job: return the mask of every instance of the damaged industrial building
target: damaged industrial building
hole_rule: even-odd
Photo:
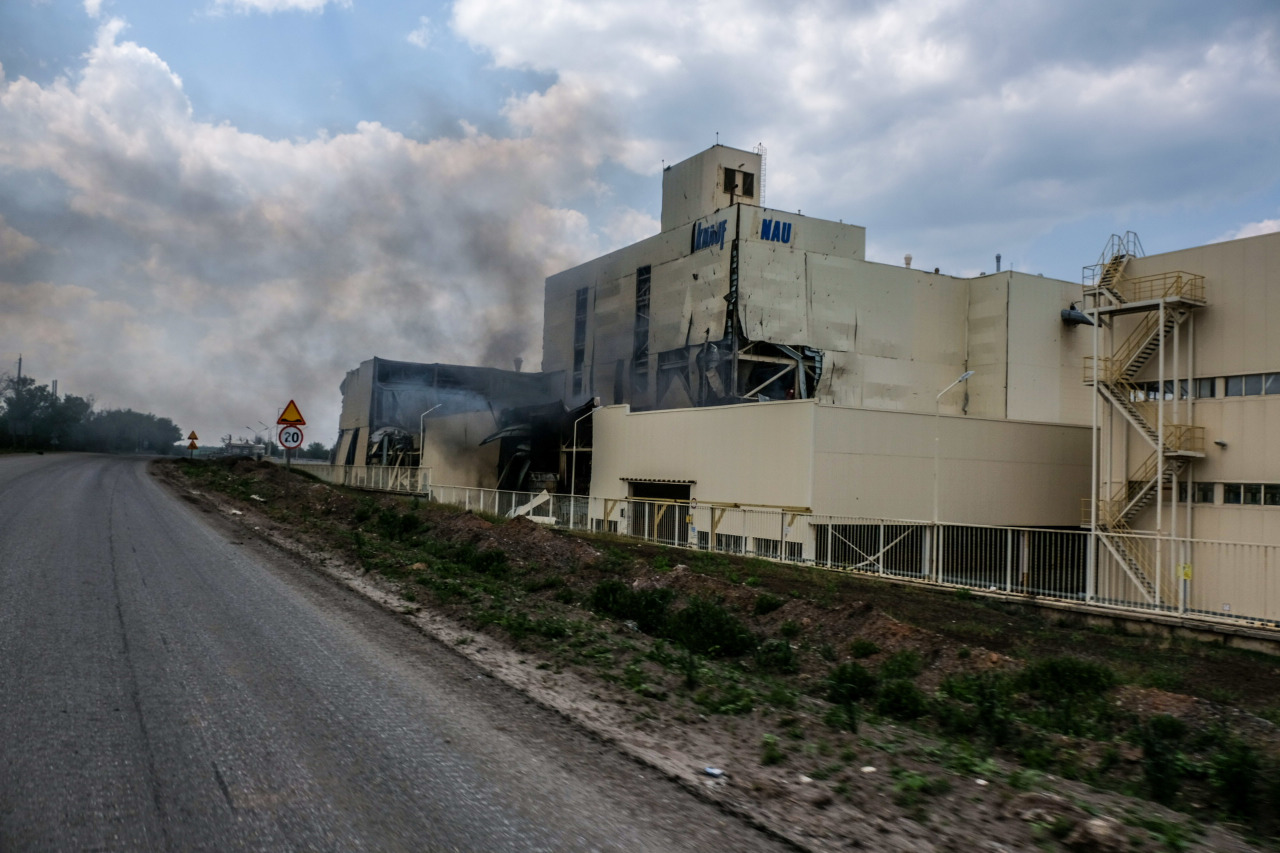
[[[1114,237],[1080,283],[1003,269],[970,277],[865,259],[865,228],[765,207],[765,152],[716,146],[663,171],[661,233],[546,279],[541,372],[367,360],[344,380],[339,467],[414,477],[420,492],[448,486],[583,498],[568,505],[573,525],[632,533],[684,545],[844,566],[889,566],[940,580],[979,552],[1003,555],[1007,588],[1031,575],[1044,542],[1066,571],[1048,592],[1219,612],[1255,590],[1237,579],[1190,584],[1191,537],[1247,536],[1251,542],[1280,544],[1280,459],[1258,425],[1280,418],[1280,303],[1265,298],[1280,276],[1280,235],[1266,235],[1145,258],[1135,236]],[[1163,549],[1124,543],[1135,534],[1184,540]],[[1091,533],[1087,547],[1052,535]]]
[[[1080,301],[1080,285],[1011,271],[971,278],[865,261],[865,228],[763,207],[763,153],[717,146],[663,171],[662,233],[546,279],[541,373],[370,360],[346,377],[338,461],[350,465],[405,465],[430,469],[433,483],[624,498],[664,498],[767,507],[783,506],[830,514],[928,519],[935,408],[948,417],[940,424],[947,457],[943,498],[951,521],[1059,526],[1079,524],[1079,497],[1087,493],[1089,394],[1078,375],[1090,336],[1062,322],[1061,311]],[[1062,488],[1030,500],[1023,489],[1048,477]],[[965,371],[972,375],[938,401],[935,393]],[[522,452],[529,467],[521,477],[508,463]],[[996,465],[1001,476],[974,476]],[[497,435],[500,448],[481,443]]]

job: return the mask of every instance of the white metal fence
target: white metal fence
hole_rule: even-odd
[[[816,515],[779,509],[557,495],[549,495],[430,484],[420,469],[314,465],[306,470],[331,483],[364,489],[420,495],[437,502],[501,516],[525,514],[552,526],[614,533],[668,545],[805,564],[827,569],[1135,610],[1258,623],[1280,628],[1280,546],[1147,536],[1138,534],[1091,537],[1087,530],[1002,527]]]

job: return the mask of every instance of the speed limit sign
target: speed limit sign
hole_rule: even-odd
[[[304,435],[302,430],[295,426],[286,426],[279,431],[279,443],[284,447],[290,449],[296,449],[301,447],[304,439]]]

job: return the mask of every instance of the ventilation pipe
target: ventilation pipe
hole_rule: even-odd
[[[908,253],[904,257],[904,266],[909,269],[911,268],[913,259],[912,255]]]
[[[995,269],[998,274],[1001,270],[1001,254],[997,253],[995,256]]]

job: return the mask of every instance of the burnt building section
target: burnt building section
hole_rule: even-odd
[[[940,401],[942,414],[1047,422],[1088,423],[1091,402],[1080,386],[1078,360],[1088,339],[1062,320],[1062,312],[1080,299],[1080,285],[1010,270],[970,277],[866,260],[864,227],[763,207],[764,152],[716,146],[663,171],[661,233],[546,279],[542,370],[567,374],[561,393],[571,406],[596,397],[605,405],[625,404],[634,412],[793,400],[890,411],[934,413],[938,392],[958,375],[973,371],[961,391]]]
[[[340,387],[343,397],[339,439],[334,460],[338,465],[430,470],[432,482],[472,484],[515,491],[561,491],[560,483],[575,479],[571,470],[566,475],[563,449],[572,438],[574,421],[583,411],[567,409],[564,403],[564,373],[527,373],[490,368],[445,364],[427,364],[372,358],[348,373]]]

